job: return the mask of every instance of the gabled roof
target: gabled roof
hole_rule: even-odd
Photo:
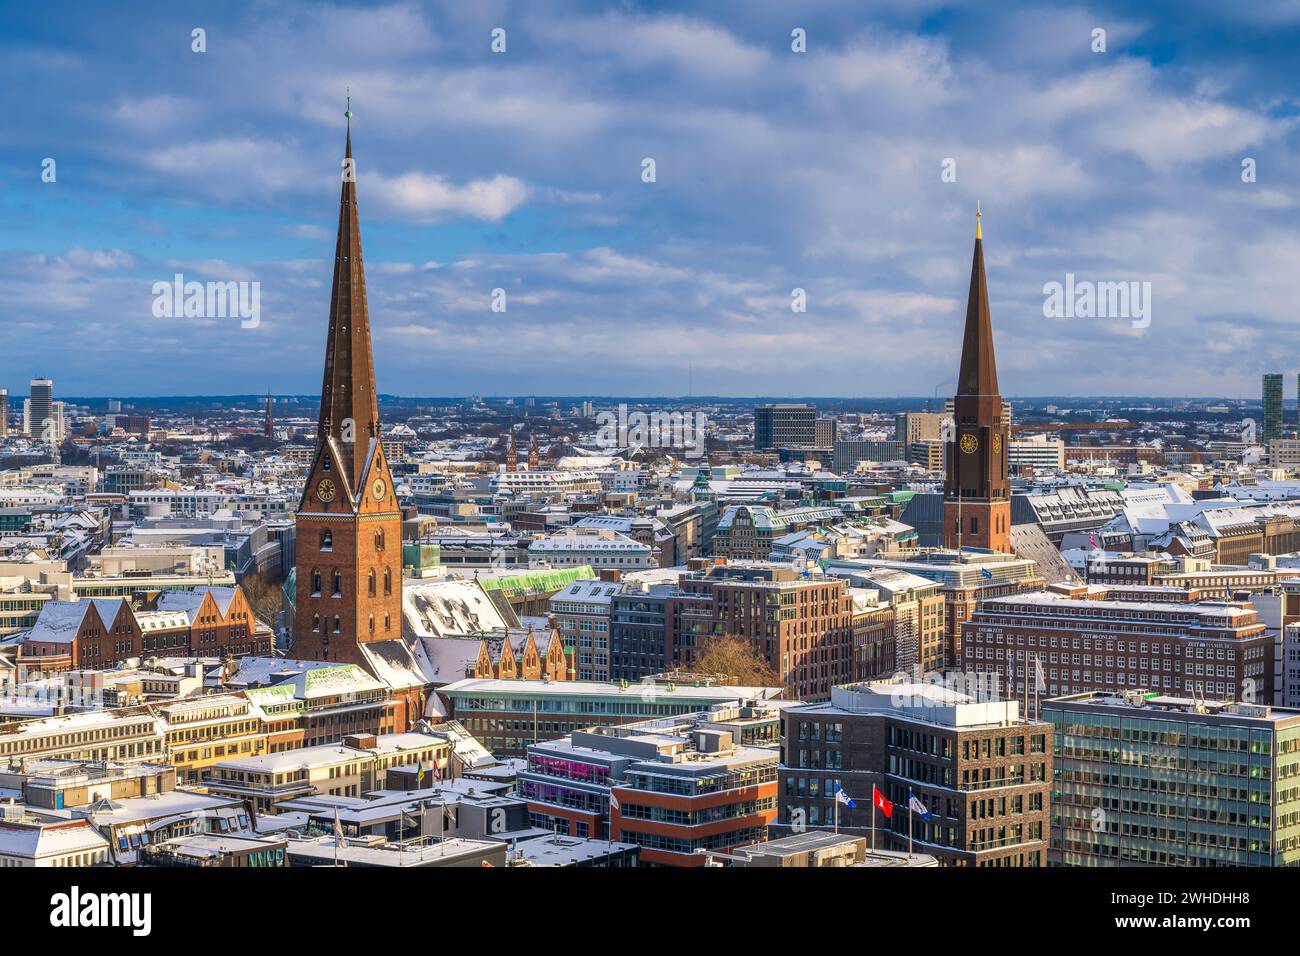
[[[371,673],[391,687],[397,689],[425,686],[438,683],[438,678],[421,640],[398,638],[373,642],[358,645]]]
[[[36,623],[28,634],[26,639],[38,642],[72,644],[92,605],[106,627],[117,617],[125,598],[118,597],[85,599],[77,601],[48,601],[42,606]]]
[[[192,591],[167,591],[160,596],[157,607],[158,611],[185,613],[191,624],[195,619],[206,595],[210,592],[223,619],[227,614],[236,591],[234,587],[214,587],[198,588]]]

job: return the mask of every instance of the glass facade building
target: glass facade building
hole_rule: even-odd
[[[1054,747],[1050,865],[1074,866],[1288,866],[1300,863],[1300,711],[1228,702],[1202,702],[1132,691],[1126,694],[1091,693],[1053,699],[1043,704],[1043,718],[1054,725]]]

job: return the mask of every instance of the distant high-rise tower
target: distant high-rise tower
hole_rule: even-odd
[[[947,547],[973,547],[1010,552],[1010,486],[1008,476],[1008,424],[998,386],[982,244],[982,228],[977,210],[977,226],[957,392],[954,398],[954,425],[946,451],[947,465],[944,511],[944,542]]]
[[[53,384],[50,378],[35,378],[30,381],[30,397],[27,404],[26,412],[25,431],[34,439],[52,443],[56,443],[62,439],[61,428],[62,424],[53,400]]]
[[[270,438],[274,438],[274,425],[273,402],[272,396],[268,395],[266,401],[264,431],[265,437]]]
[[[536,434],[535,433],[530,436],[530,443],[528,455],[528,466],[530,470],[536,470],[539,466],[539,448]]]
[[[7,388],[0,388],[0,437],[6,437],[9,433],[9,396]]]
[[[1260,437],[1265,445],[1282,436],[1284,378],[1283,374],[1267,373],[1263,375],[1263,393],[1262,397],[1263,409],[1263,419]]]
[[[367,665],[360,646],[401,636],[401,518],[380,436],[351,141],[349,118],[322,392],[315,456],[296,518],[296,603],[292,657]]]

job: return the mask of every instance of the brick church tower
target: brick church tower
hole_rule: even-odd
[[[954,397],[954,423],[946,449],[946,477],[944,493],[944,545],[949,548],[972,547],[1010,553],[1010,485],[1008,477],[1008,448],[1009,428],[998,387],[982,245],[980,214],[977,210],[977,225],[957,393]]]
[[[296,518],[296,605],[291,656],[296,658],[364,664],[359,645],[401,637],[401,518],[380,436],[351,143],[349,109],[347,137],[316,452]]]

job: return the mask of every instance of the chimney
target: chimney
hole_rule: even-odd
[[[599,580],[612,583],[617,583],[621,582],[622,573],[620,568],[614,568],[599,569],[598,576]]]

